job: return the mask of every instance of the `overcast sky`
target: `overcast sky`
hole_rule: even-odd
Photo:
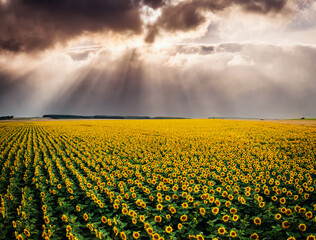
[[[176,116],[200,118],[207,117],[238,117],[283,118],[316,117],[316,1],[312,0],[50,0],[0,0],[0,115],[29,116],[40,116],[44,114],[74,114],[89,115],[104,114],[166,116]]]

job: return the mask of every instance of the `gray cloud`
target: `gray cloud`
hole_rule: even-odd
[[[69,40],[82,35],[90,33],[113,32],[113,33],[139,35],[143,34],[144,24],[141,15],[141,10],[142,6],[146,5],[155,9],[161,8],[162,13],[157,21],[148,26],[148,32],[145,38],[146,42],[154,42],[157,34],[162,31],[174,32],[179,31],[186,31],[194,29],[206,21],[204,12],[208,11],[215,12],[221,11],[233,5],[240,5],[244,10],[260,13],[278,12],[282,10],[286,4],[286,0],[218,0],[210,1],[206,0],[192,1],[183,1],[175,5],[171,4],[171,1],[157,0],[96,0],[92,1],[78,0],[11,0],[0,4],[0,49],[15,52],[26,52],[41,51],[56,45],[58,43],[63,44]]]
[[[260,0],[262,1],[254,0],[216,0],[212,1],[206,0],[193,1],[187,0],[180,3],[176,5],[170,5],[167,7],[163,8],[162,13],[158,20],[154,24],[150,26],[147,37],[146,36],[145,41],[150,42],[154,42],[156,35],[158,35],[161,30],[172,32],[177,31],[187,31],[192,30],[196,28],[206,21],[205,12],[207,11],[215,13],[226,9],[233,5],[240,5],[244,10],[257,13],[264,14],[271,12],[279,12],[285,7],[287,0]]]
[[[0,47],[13,52],[42,50],[51,46],[57,42],[62,43],[67,40],[87,32],[95,32],[108,31],[138,34],[141,33],[141,21],[139,11],[139,2],[130,0],[96,0],[92,1],[78,0],[47,0],[43,1],[39,0],[11,0],[4,4],[0,4]]]

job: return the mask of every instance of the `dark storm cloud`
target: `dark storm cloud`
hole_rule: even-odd
[[[68,40],[86,33],[98,33],[106,31],[123,34],[141,34],[144,26],[141,15],[141,8],[145,5],[155,9],[161,8],[162,14],[157,21],[148,26],[148,31],[145,41],[150,42],[154,42],[156,36],[162,30],[170,32],[179,31],[186,31],[194,29],[206,21],[204,14],[206,11],[217,12],[225,9],[235,4],[239,5],[247,11],[262,13],[275,12],[282,11],[287,0],[212,0],[183,1],[175,5],[171,1],[157,0],[95,0],[91,1],[85,0],[12,0],[0,3],[0,50],[2,49],[14,52],[29,52],[42,50],[53,46],[57,43],[63,43]]]
[[[194,29],[206,21],[205,12],[209,11],[215,13],[223,10],[234,5],[240,5],[244,10],[258,13],[265,14],[271,12],[278,12],[282,10],[285,6],[287,0],[215,0],[211,1],[207,0],[203,0],[195,1],[187,0],[180,3],[176,5],[169,5],[163,8],[162,13],[160,17],[149,29],[147,37],[146,36],[145,41],[150,42],[154,42],[156,36],[162,29],[170,32],[177,31],[188,31]]]
[[[165,1],[166,0],[144,0],[144,4],[149,6],[155,9],[164,5]]]
[[[114,32],[131,32],[138,35],[141,31],[141,21],[139,11],[139,3],[129,0],[95,0],[91,1],[83,0],[11,0],[4,4],[0,4],[0,48],[15,52],[24,51],[40,50],[51,46],[57,42],[62,42],[71,38],[87,32],[100,32],[106,30],[110,30]]]

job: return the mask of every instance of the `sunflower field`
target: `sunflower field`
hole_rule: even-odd
[[[315,240],[316,232],[316,128],[312,127],[253,121],[213,120],[87,120],[14,122],[0,123],[0,239],[142,239],[199,239],[285,239],[289,240],[300,239]]]

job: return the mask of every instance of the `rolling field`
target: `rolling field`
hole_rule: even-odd
[[[270,122],[214,120],[74,120],[63,121],[6,122],[0,124],[0,239],[194,239],[303,239],[314,240],[316,235],[316,128],[311,126],[290,125]]]

